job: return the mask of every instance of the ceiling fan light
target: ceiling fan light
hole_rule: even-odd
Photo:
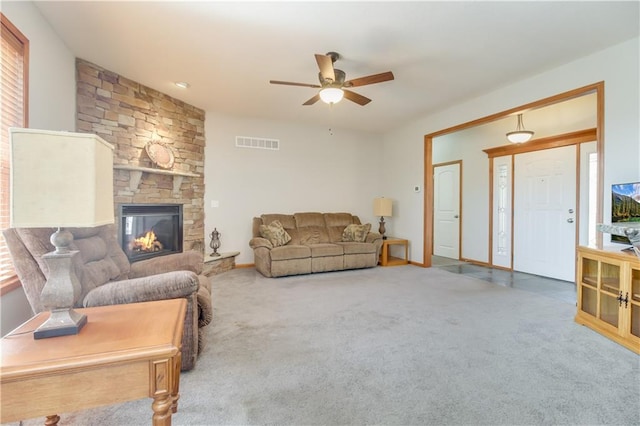
[[[320,90],[319,95],[322,101],[328,104],[337,103],[343,98],[344,94],[343,90],[333,87],[328,87]]]
[[[532,131],[525,130],[522,118],[522,114],[518,114],[517,130],[507,133],[506,136],[509,141],[513,143],[522,143],[526,142],[530,140],[535,133]]]

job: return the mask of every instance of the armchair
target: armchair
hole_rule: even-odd
[[[182,370],[194,369],[197,356],[204,343],[200,329],[212,321],[211,288],[207,277],[202,274],[203,256],[195,251],[191,251],[148,259],[130,264],[126,255],[117,242],[115,225],[106,225],[94,228],[69,228],[74,237],[71,249],[79,251],[79,255],[74,257],[73,266],[81,286],[81,293],[75,307],[86,307],[121,304],[177,298],[187,298],[187,306],[182,343]],[[53,228],[10,228],[2,231],[11,255],[17,275],[21,282],[34,314],[45,310],[40,300],[40,294],[48,276],[48,267],[41,257],[54,249],[49,240]]]

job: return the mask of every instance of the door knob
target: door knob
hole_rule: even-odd
[[[574,222],[573,218],[568,218],[567,221],[569,223],[573,223]]]
[[[568,211],[570,214],[574,213],[574,210],[572,209],[568,209]]]
[[[459,218],[459,215],[454,215],[454,218]]]

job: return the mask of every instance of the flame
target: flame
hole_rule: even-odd
[[[149,252],[158,251],[162,249],[162,245],[157,239],[155,232],[152,230],[147,232],[142,236],[133,240],[131,243],[132,250],[137,251],[145,252]]]

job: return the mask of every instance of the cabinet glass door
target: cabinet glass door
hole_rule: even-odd
[[[630,318],[631,322],[630,326],[630,330],[631,334],[637,337],[640,337],[640,269],[631,268],[631,291],[629,295],[630,302],[629,303],[629,308],[631,309]]]
[[[602,262],[600,262],[600,281],[600,319],[613,326],[618,328],[619,320],[619,307],[618,298],[620,290],[620,266]]]
[[[582,271],[580,279],[582,283],[581,290],[580,309],[584,312],[596,317],[597,315],[597,295],[598,273],[598,262],[595,260],[587,258],[582,258]]]

